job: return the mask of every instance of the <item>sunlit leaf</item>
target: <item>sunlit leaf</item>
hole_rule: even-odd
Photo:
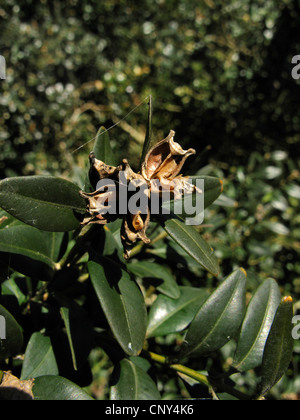
[[[261,382],[259,386],[258,393],[260,395],[264,395],[280,380],[287,370],[291,361],[294,345],[294,340],[292,336],[293,303],[291,298],[284,298],[279,306],[265,346],[261,371]]]
[[[51,342],[49,337],[45,336],[38,332],[35,332],[31,337],[28,343],[25,354],[24,358],[24,362],[22,368],[21,380],[36,378],[40,376],[51,375],[58,375],[59,372]]]
[[[74,213],[79,213],[84,214],[86,209],[85,200],[79,196],[79,187],[72,183],[60,178],[43,176],[26,177],[10,178],[0,181],[0,206],[14,217],[29,225],[45,231],[58,232],[64,232],[73,230],[79,227],[79,222]]]
[[[202,237],[195,229],[194,227],[186,225],[181,221],[176,218],[165,220],[162,224],[166,231],[172,238],[177,243],[193,258],[203,267],[208,271],[213,274],[217,276],[219,271],[219,266],[218,261],[214,254],[212,248],[208,244]]]
[[[111,400],[126,400],[128,401],[133,400],[137,401],[144,400],[160,400],[161,398],[158,390],[156,385],[150,376],[142,369],[130,360],[125,359],[121,361],[118,374],[118,380],[116,384],[112,386],[111,391]]]
[[[88,265],[92,283],[104,313],[115,337],[125,352],[129,355],[137,355],[142,349],[146,333],[147,321],[147,316],[145,304],[143,296],[138,286],[122,268],[114,263],[107,259],[102,259],[101,265],[91,260]]]
[[[74,383],[73,383],[67,379],[57,376],[42,376],[35,379],[33,389],[34,400],[49,401],[89,401],[93,400],[84,390]]]
[[[204,289],[188,287],[180,287],[180,297],[177,299],[172,299],[168,297],[160,295],[151,307],[149,315],[149,320],[147,334],[149,337],[160,336],[182,331],[188,326],[195,316],[195,315],[208,297],[209,293]]]
[[[201,307],[191,324],[185,337],[185,342],[181,351],[182,356],[190,355],[196,357],[208,354],[222,347],[235,336],[239,329],[243,319],[245,308],[245,295],[246,277],[243,270],[239,269],[230,275],[212,294]]]
[[[280,303],[281,297],[279,288],[275,280],[269,279],[264,282],[258,289],[252,299],[247,309],[247,312],[243,323],[238,341],[237,348],[233,364],[235,368],[241,371],[246,371],[261,365],[265,345],[275,314]]]

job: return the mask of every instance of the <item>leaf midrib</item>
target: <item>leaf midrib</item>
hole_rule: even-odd
[[[43,205],[59,208],[73,210],[80,212],[84,210],[83,206],[80,208],[76,206],[61,203],[57,203],[51,202],[44,200],[42,200],[24,195],[16,193],[14,193],[0,192],[0,197],[1,195],[6,196],[10,196],[8,197],[14,196],[15,198],[19,198],[28,200],[38,204]]]
[[[214,271],[213,272],[212,266],[214,265],[210,255],[209,255],[200,247],[198,243],[194,238],[188,231],[183,229],[180,223],[175,218],[173,221],[180,229],[182,231],[187,235],[201,252],[205,257],[208,260],[210,267],[211,265],[210,269],[212,272],[212,274],[217,275],[218,273]],[[186,252],[193,258],[201,265],[203,265],[203,263],[200,263],[198,258],[191,252],[190,251],[188,247],[185,247]],[[175,240],[174,235],[169,232],[168,232],[170,235]],[[178,242],[177,239],[176,242]],[[168,226],[167,229],[168,231]]]
[[[239,279],[238,281],[237,281],[230,299],[227,303],[224,309],[218,318],[217,322],[215,323],[213,327],[209,332],[194,349],[190,351],[194,352],[205,343],[214,332],[218,326],[221,321],[221,320],[223,317],[223,315],[227,310],[234,298],[238,289],[238,287],[240,283]],[[204,305],[202,308],[203,309]]]
[[[267,317],[269,311],[268,310],[269,304],[272,299],[272,294],[269,294],[268,300],[267,302],[265,314],[258,333],[256,336],[256,338],[253,343],[251,347],[247,353],[246,354],[244,358],[240,361],[236,367],[238,368],[242,366],[242,365],[249,356],[252,350],[255,346],[257,342],[261,332],[262,331],[266,321]]]
[[[4,244],[1,242],[0,241],[0,245],[8,247],[11,249],[18,251],[18,250],[23,252],[24,253],[20,255],[25,255],[25,256],[32,255],[40,257],[39,260],[40,261],[42,257],[42,262],[46,262],[53,268],[55,267],[55,263],[47,256],[38,251],[30,250],[27,249],[17,245],[9,244]],[[16,254],[20,254],[20,252],[16,252]],[[11,251],[10,251],[8,252],[15,253]],[[25,253],[26,250],[26,254]]]
[[[152,328],[149,332],[148,336],[150,336],[150,334],[166,322],[178,312],[182,310],[182,309],[195,301],[200,297],[198,296],[193,297],[195,298],[191,298],[187,301],[183,303],[179,306],[174,309],[174,310],[169,312],[168,315],[155,325],[155,328]]]

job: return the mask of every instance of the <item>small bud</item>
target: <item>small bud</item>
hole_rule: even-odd
[[[283,296],[282,303],[291,303],[293,302],[293,298],[290,296],[285,296],[284,298]]]

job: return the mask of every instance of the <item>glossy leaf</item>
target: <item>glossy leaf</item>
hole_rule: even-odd
[[[137,276],[143,279],[148,279],[151,284],[156,287],[158,291],[174,299],[178,299],[180,295],[180,291],[175,279],[171,273],[171,272],[161,265],[154,263],[146,261],[142,261],[140,262],[135,262],[127,265],[127,269],[136,276]],[[151,283],[151,279],[155,279],[158,281],[152,281]]]
[[[142,349],[146,333],[147,321],[147,314],[143,296],[138,286],[123,269],[108,259],[102,259],[103,266],[93,261],[89,262],[88,266],[93,286],[105,315],[115,337],[125,352],[129,355],[137,355]]]
[[[44,263],[53,268],[55,267],[55,262],[58,257],[60,246],[62,239],[62,233],[44,232],[29,226],[17,224],[0,230],[0,251],[8,253],[22,255]]]
[[[177,219],[169,219],[164,221],[163,226],[167,233],[193,258],[203,267],[208,271],[214,275],[217,276],[219,272],[219,265],[217,259],[213,253],[213,251],[209,245],[193,227],[185,225],[183,222]]]
[[[87,393],[78,386],[70,381],[64,378],[57,376],[42,376],[35,379],[33,389],[34,400],[49,401],[89,401],[93,400]]]
[[[275,280],[268,279],[259,287],[249,304],[247,311],[241,330],[234,359],[233,366],[240,371],[246,371],[255,368],[261,364],[265,345],[272,323],[281,299],[280,290]]]
[[[160,295],[151,307],[149,315],[148,329],[147,332],[148,337],[160,336],[182,331],[188,326],[195,316],[195,315],[208,297],[209,293],[204,289],[188,287],[180,287],[180,297],[177,299],[171,299],[168,297]]]
[[[97,134],[94,146],[94,153],[97,159],[100,160],[108,165],[116,166],[117,164],[111,147],[111,143],[110,139],[109,134],[105,127],[101,127]]]
[[[235,336],[239,329],[243,319],[245,308],[245,295],[246,277],[243,271],[240,269],[230,275],[214,292],[206,301],[200,309],[188,329],[182,351],[183,356],[190,355],[194,357],[205,355],[223,347],[229,340]]]
[[[27,346],[25,354],[23,366],[22,367],[21,380],[27,380],[29,379],[47,375],[58,375],[59,371],[57,365],[54,352],[52,347],[50,338],[41,334],[42,333],[37,332],[32,335]]]
[[[54,232],[64,232],[76,229],[79,225],[79,220],[75,217],[74,212],[84,214],[86,209],[85,200],[79,196],[79,188],[74,184],[63,179],[54,177],[33,176],[29,177],[8,178],[0,182],[0,206],[11,215],[27,224],[42,230]]]
[[[156,385],[150,376],[146,372],[131,361],[126,359],[123,359],[120,364],[118,375],[117,376],[117,372],[114,372],[117,377],[117,383],[111,387],[111,400],[125,400],[129,401],[150,400],[160,400],[161,398],[158,390]]]
[[[0,353],[0,361],[17,355],[21,352],[23,344],[23,334],[21,328],[13,316],[1,305],[0,306]]]
[[[293,304],[291,298],[284,298],[281,303],[278,309],[265,346],[261,371],[261,381],[258,393],[260,395],[264,395],[280,380],[287,370],[292,358],[294,343],[292,332]]]
[[[2,283],[1,287],[2,295],[10,296],[14,296],[17,299],[19,306],[24,305],[27,301],[27,296],[23,292],[21,289],[23,281],[22,283],[18,282],[18,283],[12,278],[8,278],[7,280]]]

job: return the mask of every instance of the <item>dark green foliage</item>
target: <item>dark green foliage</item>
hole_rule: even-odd
[[[159,373],[155,380],[148,372],[153,362],[166,359],[158,355],[159,339],[168,340],[175,334],[180,342],[179,350],[172,344],[168,355],[170,367],[193,378],[199,375],[196,371],[182,365],[172,365],[172,361],[188,361],[191,365],[207,363],[207,384],[222,390],[222,386],[215,377],[215,368],[209,367],[210,355],[220,353],[227,343],[237,341],[232,373],[238,370],[244,372],[262,364],[262,380],[258,388],[260,397],[270,390],[287,371],[293,348],[293,340],[287,336],[291,333],[292,311],[283,313],[278,309],[274,324],[273,319],[280,301],[280,293],[275,280],[268,280],[259,287],[246,311],[246,273],[244,269],[235,270],[213,291],[200,287],[192,287],[193,281],[187,286],[176,274],[177,270],[166,259],[164,267],[156,258],[143,253],[143,247],[137,245],[133,251],[134,259],[129,263],[125,263],[117,234],[120,226],[116,221],[108,226],[91,225],[80,230],[78,221],[74,226],[75,232],[69,234],[71,214],[81,211],[78,188],[72,183],[50,177],[19,177],[0,182],[0,203],[9,213],[3,212],[3,224],[0,228],[1,254],[23,256],[48,266],[52,272],[48,279],[40,277],[38,271],[29,277],[26,270],[15,268],[9,260],[7,270],[8,279],[2,285],[2,302],[19,315],[23,330],[3,305],[0,310],[7,322],[7,339],[0,340],[1,369],[6,370],[7,359],[25,351],[21,380],[35,379],[33,394],[36,399],[89,399],[88,394],[82,389],[90,384],[92,373],[88,362],[97,349],[102,349],[115,367],[111,380],[110,399],[161,399],[158,389]],[[211,247],[193,226],[189,226],[173,215],[166,219],[159,216],[160,222],[153,226],[153,245],[147,249],[155,253],[157,243],[166,253],[171,242],[181,249],[181,258],[191,259],[202,270],[202,279],[206,270],[210,273],[208,278],[218,277],[219,263]],[[220,179],[209,177],[207,206],[221,195]],[[105,145],[103,149],[99,148],[101,136],[96,139],[95,150],[113,158],[108,135],[102,128]],[[223,392],[242,398],[251,397],[225,385]],[[11,191],[14,202],[13,208],[8,207],[7,191]],[[274,356],[272,348],[274,342],[276,371],[269,370]],[[32,212],[35,224],[39,229],[32,227]],[[10,297],[16,301],[10,308]],[[147,300],[156,295],[156,302]],[[149,352],[144,350],[146,341]],[[214,193],[214,185],[220,185]]]
[[[231,398],[298,398],[299,345],[291,336],[293,306],[289,297],[280,302],[283,295],[294,295],[297,310],[300,287],[299,170],[299,85],[291,76],[291,58],[299,52],[300,5],[297,0],[233,1],[210,0],[72,1],[61,2],[45,0],[40,2],[7,0],[0,8],[0,53],[7,61],[7,79],[0,81],[0,312],[6,321],[6,340],[0,340],[0,384],[3,371],[11,370],[21,380],[35,379],[33,393],[36,400],[134,399]],[[198,154],[188,162],[184,173],[205,181],[205,221],[200,227],[185,226],[185,217],[153,220],[148,230],[153,243],[146,247],[137,246],[128,265],[123,260],[119,219],[103,228],[96,226],[79,229],[87,205],[77,192],[90,189],[88,178],[88,154],[93,150],[97,158],[113,166],[126,157],[136,169],[151,143],[164,138],[171,128],[176,131],[176,139],[185,147],[194,147]]]

